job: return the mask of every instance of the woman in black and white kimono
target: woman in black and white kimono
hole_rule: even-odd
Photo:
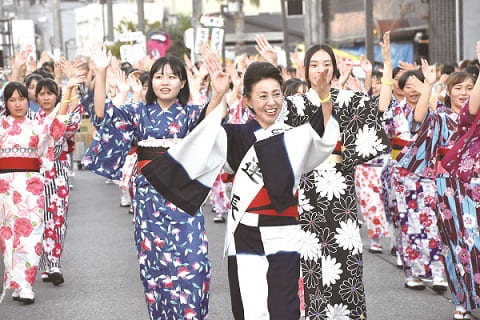
[[[308,49],[305,55],[305,72],[310,88],[304,95],[289,97],[285,100],[288,112],[286,124],[296,127],[310,121],[325,100],[331,100],[333,104],[333,112],[337,115],[341,134],[332,157],[302,177],[299,187],[299,222],[303,230],[301,268],[306,319],[366,319],[365,293],[362,277],[363,270],[362,245],[359,229],[354,181],[354,169],[357,164],[364,163],[387,151],[388,140],[382,125],[382,115],[390,103],[393,82],[388,31],[381,42],[384,67],[380,97],[369,97],[359,92],[331,88],[332,79],[338,74],[335,56],[331,48],[326,45],[315,45]],[[329,72],[326,81],[322,75],[324,71]]]
[[[284,124],[282,111],[283,97],[281,89],[282,78],[279,70],[268,62],[256,62],[249,65],[244,76],[244,94],[248,105],[256,118],[244,124],[234,124],[220,125],[223,110],[218,107],[179,144],[143,168],[142,172],[154,187],[167,199],[190,214],[204,201],[219,171],[225,164],[226,170],[235,173],[231,204],[228,219],[225,252],[228,256],[228,270],[233,314],[235,319],[265,320],[270,319],[300,319],[300,301],[298,295],[298,280],[300,273],[300,227],[298,223],[298,210],[297,187],[301,174],[309,171],[329,157],[339,137],[338,121],[331,115],[332,105],[329,100],[324,103],[306,124],[295,128]]]

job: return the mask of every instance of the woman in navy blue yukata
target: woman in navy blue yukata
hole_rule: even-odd
[[[143,166],[186,136],[193,128],[202,113],[207,113],[222,101],[214,93],[209,107],[187,104],[190,94],[185,66],[181,60],[172,56],[162,57],[155,62],[150,71],[150,80],[145,103],[141,102],[117,106],[110,101],[105,102],[106,92],[105,83],[107,69],[110,65],[111,57],[104,48],[96,47],[93,54],[96,70],[94,106],[96,120],[101,123],[94,139],[83,160],[83,164],[92,171],[110,179],[118,180],[121,175],[121,169],[133,143],[137,142],[138,164],[138,174],[136,178],[136,190],[132,204],[136,209],[134,234],[140,267],[140,277],[143,284],[148,309],[151,319],[205,319],[208,313],[210,274],[211,267],[208,257],[208,242],[205,234],[204,217],[199,209],[193,216],[187,214],[160,195],[151,185],[140,172]],[[217,84],[228,89],[228,79],[222,72],[210,75],[215,92]]]

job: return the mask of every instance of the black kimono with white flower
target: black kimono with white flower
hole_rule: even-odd
[[[362,245],[359,229],[354,184],[354,167],[371,159],[386,151],[388,147],[388,139],[382,125],[381,115],[378,111],[378,98],[371,98],[354,91],[331,89],[334,112],[340,125],[341,143],[331,157],[314,170],[303,176],[300,182],[299,197],[299,217],[303,232],[303,246],[301,265],[304,289],[305,315],[310,319],[366,319],[366,313],[364,287],[362,280],[363,265],[362,254]],[[293,126],[298,126],[308,121],[320,106],[320,100],[316,92],[311,89],[305,94],[286,98],[287,113],[282,114],[286,123]]]

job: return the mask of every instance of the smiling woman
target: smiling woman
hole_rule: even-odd
[[[244,88],[248,107],[255,113],[256,118],[244,124],[220,124],[221,114],[218,109],[180,143],[145,167],[142,172],[161,195],[190,214],[194,214],[207,195],[220,169],[224,166],[226,171],[235,175],[227,227],[225,252],[228,256],[228,270],[233,315],[235,319],[257,320],[262,319],[300,319],[300,303],[298,295],[298,281],[300,269],[300,227],[298,223],[298,203],[296,183],[303,172],[310,170],[329,156],[338,138],[338,123],[331,115],[331,108],[321,106],[309,122],[297,128],[285,125],[281,114],[283,98],[281,91],[282,78],[278,69],[268,62],[254,62],[249,65],[244,74]],[[202,172],[201,176],[196,176],[194,172]],[[205,156],[199,157],[198,150]],[[190,159],[196,155],[194,163]]]

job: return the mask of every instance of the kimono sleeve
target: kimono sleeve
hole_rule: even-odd
[[[383,117],[383,113],[378,111],[378,105],[379,101],[378,97],[370,98],[359,93],[346,90],[340,90],[334,99],[342,136],[343,152],[342,150],[343,162],[343,166],[349,169],[353,169],[357,164],[364,163],[388,151],[389,145],[389,140],[384,130]]]
[[[449,114],[445,112],[435,112],[429,111],[422,123],[414,123],[413,114],[408,118],[412,128],[415,129],[417,135],[416,139],[412,140],[408,145],[403,148],[397,157],[397,160],[401,166],[411,172],[423,177],[430,178],[434,177],[435,164],[437,151],[439,147],[447,146],[449,141],[456,129],[456,124],[454,120],[450,118]]]
[[[116,107],[110,102],[105,105],[104,118],[99,127],[91,144],[85,154],[82,160],[82,164],[91,171],[95,173],[114,180],[119,180],[121,176],[121,169],[130,150],[135,136],[136,120],[135,105],[127,105],[120,107]]]
[[[337,120],[332,116],[327,123],[325,129],[323,123],[323,115],[320,109],[309,123],[305,124],[269,138],[259,141],[254,144],[265,186],[273,205],[278,212],[282,212],[297,201],[294,196],[299,181],[302,174],[312,170],[326,160],[333,150],[339,138],[340,133]]]
[[[67,139],[72,138],[78,132],[82,118],[83,106],[79,103],[75,108],[68,113],[67,116],[65,123],[65,136]]]
[[[152,186],[165,198],[192,216],[196,213],[205,200],[226,160],[226,149],[227,139],[225,130],[220,126],[222,113],[222,109],[215,109],[190,133],[179,143],[173,146],[169,150],[146,165],[142,169],[142,173]]]

